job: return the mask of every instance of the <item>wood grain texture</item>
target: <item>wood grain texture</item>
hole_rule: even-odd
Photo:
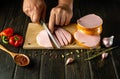
[[[42,52],[43,54],[41,57],[41,66],[40,75],[40,79],[64,79],[65,76],[64,65],[65,67],[64,63],[64,59],[61,57],[64,52],[65,51],[53,50],[45,50]]]
[[[20,52],[26,54],[30,59],[30,64],[28,66],[24,67],[16,66],[14,75],[14,79],[39,79],[39,75],[40,71],[38,70],[40,70],[41,60],[41,55],[42,51],[37,51],[33,50],[25,51],[21,50]]]
[[[0,52],[0,79],[12,79],[13,77],[13,76],[15,69],[16,65],[13,60],[11,56],[3,51],[1,49]],[[15,8],[13,7],[15,6],[11,4],[10,3],[9,8],[5,7],[2,7],[2,4],[0,10],[1,10],[0,15],[1,19],[0,17],[0,25],[1,29],[0,27],[1,31],[6,28],[9,27],[10,22],[8,22],[12,20],[11,19],[9,19],[13,17],[9,15],[12,15],[15,11],[14,10]],[[14,52],[18,52],[18,49],[14,48],[10,45],[3,44],[0,40],[0,43],[4,45],[7,49]],[[12,9],[12,13],[11,11]]]
[[[86,54],[87,50],[79,49],[64,49],[60,50],[54,49],[56,50],[50,49],[34,49],[36,50],[30,49],[23,49],[22,47],[18,48],[13,47],[10,45],[3,44],[0,39],[0,43],[8,49],[14,52],[22,53],[25,54],[29,57],[31,61],[29,65],[25,67],[21,67],[16,65],[8,54],[1,50],[0,51],[0,79],[119,79],[120,77],[120,47],[116,48],[118,49],[113,50],[111,54],[109,54],[109,57],[102,62],[101,61],[101,56],[98,57],[90,61],[85,61],[84,59],[92,55],[90,54]],[[120,11],[120,1],[118,0],[109,0],[109,2],[104,0],[97,1],[95,0],[74,0],[75,4],[76,3],[74,11],[74,18],[79,18],[87,14],[94,13],[98,15],[103,18],[104,22],[103,26],[103,30],[102,37],[106,36],[115,35],[114,46],[118,45],[119,47],[120,45],[120,33],[119,29],[120,17],[119,15]],[[24,36],[24,39],[26,34],[28,24],[31,22],[29,17],[26,16],[22,11],[22,1],[20,0],[8,1],[7,3],[3,4],[0,5],[0,31],[8,27],[11,27],[15,29],[15,33],[18,33]],[[75,61],[69,65],[65,65],[66,61],[69,57],[71,57],[75,59]],[[50,13],[47,13],[47,19],[48,21],[49,14]],[[47,12],[51,11],[50,10],[50,8],[48,7],[49,9]],[[51,0],[46,3],[49,3],[50,1],[52,5]],[[52,7],[56,5],[55,3]]]
[[[68,59],[69,58],[73,58],[74,60],[74,62],[69,64],[65,66],[65,79],[91,79],[90,75],[89,64],[88,66],[88,61],[83,60],[86,58],[86,52],[85,54],[86,51],[82,49],[80,50],[81,49],[77,50],[79,49],[75,49],[73,50],[66,50],[64,56],[65,54],[65,63]]]

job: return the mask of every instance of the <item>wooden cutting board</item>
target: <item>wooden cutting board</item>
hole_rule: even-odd
[[[27,29],[24,43],[23,48],[24,49],[47,49],[43,47],[38,45],[36,41],[36,37],[39,32],[44,29],[40,24],[30,23],[29,22]],[[74,33],[77,29],[77,26],[76,28],[77,24],[70,24],[66,26],[63,26],[63,28],[71,33],[72,35],[72,37]],[[60,49],[69,49],[76,48],[80,48],[80,47],[76,42],[74,38],[73,36],[73,39],[73,40],[71,44],[63,47]]]

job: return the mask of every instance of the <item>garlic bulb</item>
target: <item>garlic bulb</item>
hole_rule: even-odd
[[[108,47],[112,46],[114,37],[112,34],[112,36],[103,38],[103,44],[107,47]]]

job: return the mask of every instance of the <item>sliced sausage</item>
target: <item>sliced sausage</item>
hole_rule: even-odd
[[[41,31],[40,31],[36,37],[36,40],[39,45],[47,48],[53,48],[52,44],[48,35],[46,31],[47,30],[43,30]]]
[[[58,27],[59,28],[56,28],[55,32],[56,36],[62,45],[62,46],[67,45],[71,43],[72,39],[72,35],[67,31],[62,28]],[[63,44],[64,42],[64,45]]]
[[[100,42],[100,35],[89,35],[82,32],[78,30],[78,32],[77,30],[74,34],[74,37],[80,45],[82,45],[88,47],[96,47]]]
[[[61,36],[59,32],[57,31],[59,30],[55,30],[55,35],[59,42],[60,42],[61,46],[64,46],[65,45]]]
[[[59,27],[57,30],[61,37],[65,45],[68,45],[69,43],[66,38],[66,37],[60,29]]]
[[[61,28],[58,29],[63,33],[63,34],[67,40],[69,44],[71,43],[72,39],[72,35],[67,31]]]
[[[97,15],[93,14],[89,14],[89,15],[84,16],[77,20],[77,26],[78,30],[80,30],[85,33],[91,35],[98,35],[102,33],[102,26],[103,22],[102,18],[101,18]]]
[[[72,37],[72,35],[68,32],[65,30],[61,28],[56,28],[55,31],[54,36],[57,42],[58,41],[62,47],[63,46],[70,44],[68,43],[71,43]],[[41,32],[37,35],[36,40],[39,45],[47,48],[53,48],[53,46],[49,37],[46,31],[47,30],[41,30],[43,31],[39,31]]]
[[[103,23],[102,17],[101,19],[98,15],[93,14],[89,14],[89,15],[84,16],[77,20],[78,23],[82,26],[86,28],[90,28],[88,29],[92,28],[95,28],[102,25]]]

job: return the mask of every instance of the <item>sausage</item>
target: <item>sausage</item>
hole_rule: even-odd
[[[48,35],[46,31],[47,30],[43,30],[41,31],[40,31],[36,37],[37,44],[43,47],[48,48],[53,48],[52,44]]]
[[[61,46],[64,46],[65,45],[61,36],[59,32],[57,31],[59,30],[55,30],[55,35],[59,42],[60,42]]]
[[[69,44],[70,42],[71,44],[72,36],[69,32],[68,32],[62,28],[58,27],[59,28],[56,28],[54,33],[55,39],[59,42],[61,46],[65,46]],[[36,37],[36,40],[38,44],[39,45],[46,48],[53,48],[52,42],[51,41],[46,31],[47,30],[44,30],[40,31]]]
[[[58,27],[59,28],[56,28],[55,32],[56,36],[61,44],[63,45],[61,46],[64,46],[70,44],[72,39],[72,35],[67,31],[62,28]],[[63,44],[64,42],[64,45]]]
[[[90,48],[94,48],[99,45],[100,41],[100,35],[89,35],[82,32],[78,30],[78,32],[77,30],[74,34],[74,37],[81,47]]]
[[[58,29],[63,33],[63,34],[67,40],[69,44],[72,42],[72,35],[67,31],[61,28]]]
[[[98,16],[94,14],[90,14],[85,16],[84,16],[77,20],[77,22],[81,25],[86,28],[95,28],[103,24],[103,22],[102,18],[101,18]]]
[[[84,16],[77,20],[77,26],[78,30],[80,30],[85,33],[91,35],[98,35],[102,33],[102,26],[103,22],[102,18],[101,18],[98,16],[94,14],[91,14]]]
[[[68,41],[67,41],[66,37],[60,29],[59,27],[57,30],[59,33],[65,45],[68,45]]]

